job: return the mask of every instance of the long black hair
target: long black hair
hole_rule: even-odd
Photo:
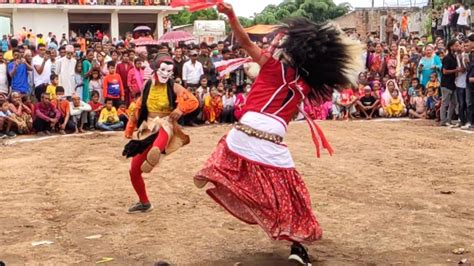
[[[297,70],[299,74],[312,89],[309,99],[320,103],[330,99],[333,91],[333,88],[337,86],[343,86],[355,84],[357,79],[358,74],[363,68],[363,64],[362,55],[364,47],[358,41],[354,41],[348,38],[345,33],[336,26],[328,22],[319,24],[311,21],[305,18],[293,18],[285,21],[285,24],[279,27],[276,32],[284,32],[286,36],[278,47],[289,57],[290,65]]]

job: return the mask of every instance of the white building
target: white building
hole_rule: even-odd
[[[23,28],[32,29],[34,34],[41,33],[45,35],[50,31],[59,38],[64,32],[68,37],[71,30],[77,33],[83,33],[87,30],[95,31],[100,30],[109,34],[112,38],[116,38],[120,35],[133,30],[133,28],[139,25],[147,25],[152,29],[156,36],[161,36],[164,31],[164,20],[168,15],[175,14],[180,10],[166,5],[150,5],[146,6],[134,5],[124,5],[118,0],[117,5],[89,5],[55,4],[17,3],[0,3],[0,16],[6,17],[10,19],[13,34],[18,34]],[[9,32],[3,32],[0,34],[6,34]]]

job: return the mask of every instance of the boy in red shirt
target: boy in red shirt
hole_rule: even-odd
[[[100,113],[103,108],[103,104],[99,102],[99,93],[96,91],[92,91],[91,96],[91,100],[87,103],[91,106],[91,110],[88,115],[89,119],[89,130],[95,130],[96,128],[96,124],[97,124]]]
[[[116,63],[112,61],[107,64],[108,68],[109,74],[107,74],[103,80],[103,99],[108,99],[106,98],[112,99],[114,107],[118,108],[123,100],[125,95],[124,91],[124,87],[120,75],[116,73]]]

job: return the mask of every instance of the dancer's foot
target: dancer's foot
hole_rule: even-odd
[[[142,212],[140,213],[150,212],[153,208],[153,206],[149,203],[144,204],[140,202],[138,202],[133,206],[128,209],[128,213],[133,214],[133,213],[137,213]]]
[[[291,247],[291,253],[288,259],[293,262],[295,262],[301,265],[309,266],[313,265],[310,262],[310,260],[307,252],[304,246],[303,247],[300,243],[294,242],[292,246]]]
[[[152,147],[149,152],[148,152],[146,161],[142,164],[141,169],[143,173],[150,173],[157,164],[159,163],[161,154],[160,150],[156,147]]]

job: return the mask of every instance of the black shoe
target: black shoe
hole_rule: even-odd
[[[15,138],[17,135],[12,131],[10,131],[6,133],[7,137],[11,138]]]
[[[298,243],[294,243],[291,247],[291,253],[289,257],[288,258],[290,261],[295,262],[301,265],[309,266],[313,265],[310,262],[310,260],[308,254],[306,250],[302,245]]]
[[[144,204],[140,202],[139,202],[135,204],[135,205],[128,209],[128,213],[136,213],[141,212],[143,213],[151,211],[153,209],[153,205],[152,207],[151,203]]]
[[[7,138],[7,135],[3,133],[0,133],[0,139],[4,139]]]

